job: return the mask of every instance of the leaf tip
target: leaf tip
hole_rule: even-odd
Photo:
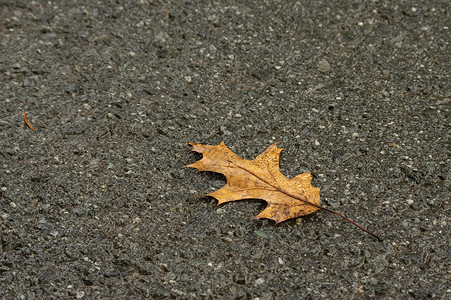
[[[279,144],[283,142],[284,141],[278,141],[272,144],[277,147]],[[280,148],[278,149],[282,149],[284,148]]]
[[[188,144],[187,142],[187,145],[193,147],[188,151],[191,152],[197,152],[195,149],[198,144],[189,142]]]

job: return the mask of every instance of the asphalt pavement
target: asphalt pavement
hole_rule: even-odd
[[[450,7],[448,1],[167,1],[149,0],[131,1],[50,1],[0,0],[0,299],[432,299],[451,299],[450,192]],[[381,242],[342,219],[324,210],[274,226],[274,221],[253,219],[267,206],[263,200],[238,201],[219,205],[212,197],[195,197],[221,188],[226,182],[224,175],[183,167],[202,157],[191,151],[188,142],[216,145],[222,141],[239,156],[251,160],[276,141],[283,149],[280,166],[283,174],[291,178],[308,171],[313,173],[313,186],[321,188],[321,205],[343,214],[383,238]]]

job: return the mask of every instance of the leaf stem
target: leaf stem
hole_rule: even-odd
[[[26,124],[32,131],[36,131],[31,125],[27,119],[26,114],[25,116],[25,112],[23,112],[23,118]]]
[[[359,225],[350,219],[343,215],[335,211],[331,210],[327,208],[321,207],[321,209],[322,209],[329,212],[334,214],[344,219],[360,229],[376,238],[380,242],[384,241],[378,236],[374,234],[368,230]]]

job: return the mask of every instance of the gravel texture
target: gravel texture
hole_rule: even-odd
[[[431,299],[451,298],[450,195],[450,7],[448,1],[222,1],[98,0],[48,1],[0,0],[0,298],[7,299]],[[222,175],[182,167],[201,157],[189,151],[188,142],[216,144],[223,140],[238,155],[251,160],[273,142],[282,141],[281,170],[289,177],[312,170],[314,186],[321,187],[322,205],[346,215],[385,239],[382,243],[334,215],[323,211],[278,225],[269,220],[252,220],[266,205],[260,200],[240,201],[218,206],[213,198],[192,196],[210,192],[226,184]],[[21,112],[26,114],[36,133],[25,125]]]

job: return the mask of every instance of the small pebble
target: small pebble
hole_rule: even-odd
[[[331,71],[331,67],[328,61],[324,60],[320,60],[317,64],[317,67],[319,71],[323,73],[327,73]]]
[[[254,233],[260,237],[265,238],[267,238],[268,237],[266,233],[264,231],[260,230],[255,230]]]

